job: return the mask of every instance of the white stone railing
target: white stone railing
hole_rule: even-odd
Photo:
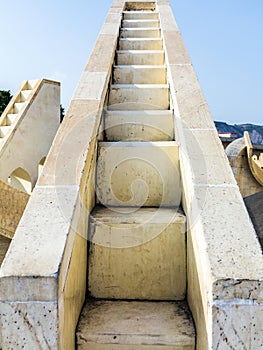
[[[175,113],[176,139],[180,146],[180,161],[184,195],[184,209],[187,215],[188,223],[188,300],[195,320],[197,331],[197,350],[214,349],[258,349],[262,348],[263,325],[262,321],[263,307],[263,258],[260,246],[222,146],[183,42],[168,2],[164,0],[158,0],[158,6],[165,49],[168,76]]]

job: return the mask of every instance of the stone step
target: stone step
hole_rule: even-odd
[[[163,48],[163,44],[162,39],[158,38],[120,38],[119,41],[119,49],[122,50],[162,50]]]
[[[6,121],[6,122],[8,126],[12,125],[15,121],[18,115],[19,114],[7,114]]]
[[[167,78],[166,66],[162,65],[157,66],[155,65],[135,65],[131,66],[123,65],[114,66],[113,75],[113,83],[116,84],[166,84]]]
[[[19,98],[19,102],[25,102],[28,98],[32,91],[33,90],[22,90],[20,93]]]
[[[97,207],[91,215],[89,237],[90,246],[89,255],[89,295],[96,298],[113,299],[156,300],[184,300],[186,289],[186,220],[184,215],[176,209],[160,208],[111,208]]]
[[[18,103],[14,103],[13,110],[14,114],[17,114],[18,113],[24,108],[25,104],[24,102],[16,102]]]
[[[135,19],[144,20],[155,20],[159,19],[159,17],[158,13],[151,11],[124,11],[123,14],[125,20],[137,20]]]
[[[179,207],[181,200],[181,184],[179,170],[178,147],[177,143],[173,141],[167,142],[100,142],[98,149],[96,188],[97,198],[102,205],[106,206],[169,207]]]
[[[85,305],[77,328],[76,343],[77,350],[179,350],[195,350],[195,331],[191,315],[186,302],[141,302],[135,301],[131,302],[123,301],[105,301],[88,301]]]
[[[151,110],[160,109],[164,110],[169,109],[170,103],[169,86],[166,84],[112,84],[110,88],[108,109],[113,110]]]
[[[174,137],[174,117],[172,111],[168,110],[150,110],[148,111],[105,111],[104,115],[105,127],[105,136],[107,141],[171,141]]]
[[[36,85],[39,81],[38,79],[33,79],[35,80],[28,80],[27,83],[27,88],[30,90],[34,89]]]
[[[164,51],[162,50],[118,50],[117,53],[117,65],[164,65],[165,60],[164,59]]]
[[[127,28],[160,28],[160,24],[159,20],[139,19],[134,19],[136,20],[123,20],[122,23],[122,27]]]
[[[160,38],[161,36],[161,34],[160,29],[156,28],[121,28],[120,33],[120,38]]]
[[[9,132],[12,128],[11,126],[0,126],[0,138],[4,138]]]

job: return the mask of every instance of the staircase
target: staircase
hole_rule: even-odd
[[[6,141],[1,139],[5,139],[12,131],[21,114],[22,114],[26,107],[29,101],[29,98],[33,90],[38,82],[38,80],[28,80],[23,83],[21,87],[17,93],[12,99],[4,112],[0,118],[0,144]]]
[[[181,185],[179,171],[178,145],[174,139],[173,113],[170,103],[170,93],[166,77],[165,59],[158,15],[157,11],[124,11],[117,51],[108,98],[108,104],[104,114],[104,139],[98,143],[98,152],[96,182],[97,204],[91,215],[89,233],[88,298],[81,315],[77,329],[77,348],[82,350],[145,349],[180,349],[189,350],[195,348],[195,332],[192,319],[186,301],[186,218],[180,209],[181,195]]]

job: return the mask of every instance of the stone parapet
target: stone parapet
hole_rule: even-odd
[[[209,111],[171,11],[169,4],[157,1],[165,47],[165,51],[168,74],[168,81],[171,87],[172,102],[174,106],[176,135],[176,139],[180,148],[180,164],[184,195],[184,207],[188,220],[188,300],[195,320],[197,331],[197,349],[262,349],[262,315],[263,309],[262,294],[263,272],[263,258],[259,243],[244,204],[238,187],[219,139]]]

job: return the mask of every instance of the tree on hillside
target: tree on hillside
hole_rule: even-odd
[[[0,90],[0,115],[1,115],[8,104],[12,97],[10,90]]]

